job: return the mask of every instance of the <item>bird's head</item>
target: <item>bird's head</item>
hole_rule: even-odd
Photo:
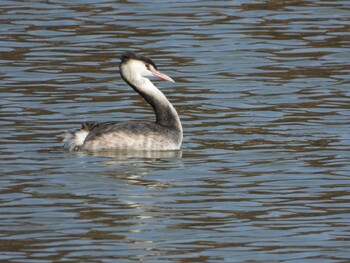
[[[166,81],[175,82],[173,79],[157,70],[157,66],[155,64],[150,58],[135,54],[134,52],[129,51],[122,54],[120,60],[121,58],[120,68],[123,78],[130,82],[135,79],[139,77],[151,77],[153,76]]]

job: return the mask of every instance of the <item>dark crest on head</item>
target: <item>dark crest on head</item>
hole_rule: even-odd
[[[129,51],[127,51],[123,53],[120,58],[121,59],[121,63],[125,63],[126,62],[130,59],[133,59],[142,61],[148,64],[151,64],[157,71],[157,67],[153,61],[149,58],[144,56],[138,55],[133,52]]]

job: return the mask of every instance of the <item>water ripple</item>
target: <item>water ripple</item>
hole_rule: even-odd
[[[9,262],[93,261],[112,262],[163,262],[167,261],[192,262],[290,262],[303,261],[344,262],[349,261],[349,197],[349,115],[348,16],[347,1],[214,1],[149,1],[77,1],[23,2],[10,0],[1,2],[0,35],[0,122],[1,126],[0,141],[0,241],[1,247],[0,260]],[[176,84],[156,82],[179,111],[184,127],[184,140],[182,151],[161,153],[69,153],[62,151],[61,136],[65,130],[77,128],[83,120],[100,120],[153,119],[153,113],[121,79],[118,73],[119,54],[126,50],[139,51],[154,58],[160,70],[175,78]]]

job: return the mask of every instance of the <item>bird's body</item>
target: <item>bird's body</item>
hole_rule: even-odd
[[[135,54],[131,52],[127,52],[122,55],[121,60],[120,69],[122,78],[152,106],[155,112],[156,118],[156,122],[140,122],[136,121],[120,122],[87,122],[83,123],[81,129],[71,132],[66,133],[64,141],[65,143],[64,147],[69,150],[89,150],[93,151],[113,149],[122,150],[178,150],[182,142],[182,126],[178,115],[175,109],[161,91],[154,86],[147,76],[155,76],[168,81],[173,81],[171,78],[159,72],[152,60]]]

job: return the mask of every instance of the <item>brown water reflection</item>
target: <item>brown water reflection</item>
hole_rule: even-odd
[[[9,262],[130,262],[134,261],[155,262],[347,262],[349,258],[349,175],[350,171],[349,100],[349,12],[347,1],[177,1],[169,3],[162,1],[1,1],[0,32],[0,128],[0,261]],[[136,50],[152,57],[160,69],[174,78],[177,83],[157,83],[169,97],[181,115],[185,134],[182,152],[127,154],[118,152],[70,154],[61,150],[60,136],[65,130],[77,127],[82,120],[103,120],[153,119],[152,111],[120,80],[117,64],[120,53],[126,50]]]

